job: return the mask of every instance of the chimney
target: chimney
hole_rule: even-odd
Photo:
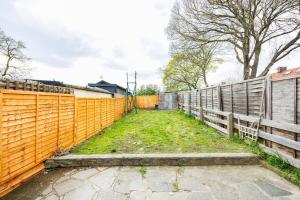
[[[281,73],[287,70],[287,67],[278,67],[277,69],[278,71],[276,72]]]

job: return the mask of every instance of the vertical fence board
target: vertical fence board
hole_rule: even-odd
[[[3,146],[2,139],[3,132],[2,131],[2,108],[3,96],[1,92],[0,93],[0,185],[1,183],[2,177],[2,173],[3,157],[2,159],[3,155],[2,146]]]
[[[77,137],[77,100],[75,96],[73,98],[74,103],[73,106],[74,104],[73,111],[74,118],[73,129],[73,139],[72,146],[76,144],[77,139],[76,135]]]
[[[35,116],[36,114],[35,123],[35,163],[39,163],[38,162],[39,148],[40,150],[38,143],[39,143],[38,141],[39,137],[38,133],[37,129],[38,131],[38,110],[39,106],[38,108],[39,102],[39,94],[36,94],[36,112]]]
[[[286,79],[288,80],[276,81],[272,81],[272,100],[271,104],[272,108],[272,119],[279,121],[285,121],[290,123],[294,123],[295,114],[294,113],[294,107],[295,109],[294,102],[295,100],[294,79]]]
[[[58,120],[57,126],[58,124],[57,139],[57,146],[59,149],[60,145],[60,112],[61,108],[60,110],[61,102],[61,97],[62,96],[58,95],[58,102],[57,100],[58,104],[57,102],[58,106],[57,104],[58,110],[58,116],[57,120],[58,118],[57,122]]]

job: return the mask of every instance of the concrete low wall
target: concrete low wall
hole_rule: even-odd
[[[65,167],[87,167],[104,166],[108,167],[115,166],[198,166],[221,165],[254,165],[259,164],[259,160],[257,156],[253,154],[249,153],[203,153],[199,154],[123,154],[115,155],[111,154],[95,155],[68,155],[60,157],[55,157],[50,159],[46,161],[46,168]]]

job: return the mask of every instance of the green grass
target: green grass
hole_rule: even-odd
[[[85,154],[131,153],[169,153],[218,152],[249,152],[250,150],[244,143],[235,141],[235,139],[229,139],[218,134],[215,129],[208,127],[197,120],[184,114],[179,111],[149,111],[139,110],[137,114],[131,113],[114,123],[112,127],[108,128],[101,133],[90,140],[72,150],[72,153]]]
[[[280,155],[273,155],[269,154],[262,150],[259,146],[255,144],[251,144],[250,146],[252,151],[253,152],[257,154],[260,158],[260,159],[265,161],[265,166],[266,166],[271,169],[277,173],[281,176],[292,182],[299,187],[300,187],[300,169],[293,166],[287,161],[279,156]]]
[[[231,152],[252,152],[257,154],[261,160],[265,160],[265,165],[283,177],[289,180],[300,187],[300,169],[293,166],[279,156],[275,155],[271,155],[265,152],[255,144],[247,144],[241,139],[237,137],[230,138],[224,137],[218,134],[215,129],[208,127],[197,120],[178,111],[147,111],[139,110],[137,114],[131,113],[115,123],[112,127],[108,128],[95,137],[72,150],[72,153],[83,154],[96,154],[119,153],[176,153]],[[140,172],[143,177],[146,175],[146,168],[141,166]],[[173,185],[175,191],[178,189],[176,181]],[[185,170],[180,166],[179,172]]]

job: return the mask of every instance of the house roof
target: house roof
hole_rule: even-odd
[[[112,94],[112,93],[104,89],[100,88],[91,87],[87,86],[86,87],[82,86],[72,85],[63,83],[63,82],[52,80],[41,80],[27,79],[27,80],[39,82],[44,84],[47,85],[57,86],[70,88],[75,89],[79,89],[89,91],[103,93]]]
[[[300,73],[300,67],[295,67],[297,68],[293,68],[285,70],[281,72],[272,73],[271,75],[272,79],[281,78],[293,76],[299,75]]]
[[[112,86],[117,87],[123,90],[125,90],[127,89],[123,87],[116,84],[113,84],[103,80],[100,81],[96,83],[89,83],[88,85],[93,87],[97,87],[97,86],[99,87],[104,86],[102,87],[108,86]]]
[[[98,84],[104,84],[115,85],[117,84],[112,84],[106,81],[102,80],[97,83]]]

